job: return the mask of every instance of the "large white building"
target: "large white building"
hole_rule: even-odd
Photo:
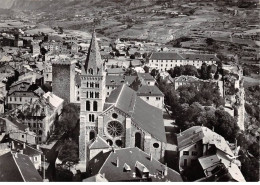
[[[217,61],[219,61],[215,54],[184,54],[169,52],[156,52],[152,53],[149,59],[149,62],[148,67],[150,67],[150,69],[156,69],[160,71],[160,72],[169,70],[177,66],[186,65],[192,65],[196,67],[196,68],[200,68],[203,63],[206,63],[207,65],[216,64]]]

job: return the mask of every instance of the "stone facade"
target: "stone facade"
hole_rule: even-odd
[[[53,93],[64,100],[64,101],[68,103],[71,102],[75,102],[75,66],[76,60],[70,61],[66,60],[62,61],[57,60],[59,61],[53,61],[52,66],[52,80],[53,78],[52,89]]]

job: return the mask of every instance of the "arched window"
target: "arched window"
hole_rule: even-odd
[[[99,98],[99,93],[97,91],[95,94],[95,98]]]
[[[91,118],[92,116],[92,122],[94,122],[94,114],[92,114]]]
[[[87,90],[86,94],[86,98],[88,98],[88,94],[89,94]]]
[[[39,130],[38,134],[39,132],[39,135],[42,135],[42,130]]]
[[[86,101],[86,111],[90,111],[90,101]]]
[[[135,147],[137,147],[141,149],[141,135],[138,131],[136,134],[135,132]]]
[[[95,83],[95,87],[98,88],[99,88],[99,83]]]
[[[86,84],[87,88],[89,85],[88,81]]]
[[[97,111],[98,107],[98,103],[95,101],[94,100],[93,107],[93,111]]]
[[[89,140],[91,140],[95,138],[96,136],[95,131],[93,130],[91,130],[89,134]]]
[[[89,116],[89,122],[92,122],[92,117],[90,113]]]

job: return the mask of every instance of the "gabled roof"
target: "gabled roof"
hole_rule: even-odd
[[[23,154],[28,155],[30,157],[36,156],[37,155],[41,155],[42,153],[41,151],[34,148],[28,145],[24,144],[24,143],[14,139],[10,139],[9,138],[10,148],[13,142],[14,148],[12,148],[12,151],[16,152],[20,150],[23,150]]]
[[[123,84],[127,84],[130,85],[135,81],[137,77],[135,76],[119,76],[107,75],[106,78],[106,86],[119,86]]]
[[[207,61],[219,61],[219,59],[217,58],[215,54],[181,54],[181,56],[185,59],[192,60]]]
[[[131,118],[133,122],[137,124],[137,126],[141,128],[152,135],[155,138],[163,142],[166,142],[166,137],[163,119],[162,114],[162,110],[159,109],[147,103],[139,97],[137,96],[136,92],[124,84],[116,89],[117,90],[112,91],[110,96],[107,99],[104,107],[108,108],[108,107],[112,105],[117,108],[124,112],[126,114]]]
[[[209,129],[209,128],[201,126],[194,126],[190,128],[177,135],[177,137],[178,147],[179,151],[201,140],[202,140],[203,144],[208,144],[215,145],[215,146],[218,150],[222,151],[231,156],[234,156],[233,152],[231,150],[226,141],[223,137]]]
[[[26,92],[22,91],[14,91],[8,95],[10,96],[8,97],[29,97],[34,98],[35,96],[35,98],[39,97],[36,93],[29,91],[24,91]]]
[[[144,79],[144,80],[155,81],[154,77],[153,77],[148,73],[137,73],[138,77]]]
[[[89,149],[105,149],[110,148],[109,144],[103,139],[98,135],[97,137],[92,140],[91,141],[89,145]]]
[[[141,85],[137,91],[137,95],[140,96],[164,96],[164,94],[160,91],[158,87],[156,86],[142,85],[142,87]]]
[[[7,124],[10,124],[15,125],[18,130],[24,131],[29,127],[21,123],[16,119],[10,116],[7,117],[3,118],[0,118],[1,119],[5,120],[6,125]]]
[[[197,78],[198,77],[192,76],[188,76],[182,75],[173,79],[175,80],[173,81],[178,82],[198,82],[201,80]]]
[[[0,181],[5,182],[41,182],[43,181],[41,177],[35,168],[29,157],[25,155],[16,153],[18,154],[15,155],[10,152],[9,152],[1,156],[0,157]]]
[[[85,64],[83,64],[82,69],[82,73],[83,75],[87,73],[89,69],[93,69],[95,75],[96,74],[100,74],[102,73],[103,65],[101,57],[97,40],[95,31],[94,29],[92,36],[91,43],[90,41],[90,46],[88,50],[88,54],[87,55]],[[99,71],[96,70],[99,69]]]
[[[180,54],[172,52],[156,52],[152,53],[149,59],[152,60],[182,60],[184,59]]]
[[[117,149],[113,151],[107,152],[105,153],[101,152],[96,156],[90,160],[89,165],[93,170],[92,171],[93,176],[100,174],[104,177],[110,182],[123,181],[138,181],[143,179],[136,172],[138,166],[145,173],[149,172],[151,181],[158,182],[164,182],[168,181],[177,182],[182,182],[182,179],[179,173],[167,167],[152,157],[152,161],[149,155],[138,148],[134,147],[136,148],[131,148]],[[163,176],[163,174],[167,169],[167,174]],[[127,172],[125,168],[127,165]],[[133,173],[136,173],[134,177]]]
[[[201,166],[202,166],[203,170],[217,166],[219,164],[223,164],[226,168],[233,179],[239,182],[246,182],[243,175],[240,170],[238,166],[231,159],[227,158],[227,157],[224,152],[218,151],[217,152],[215,155],[207,156],[200,157],[199,159],[198,159]]]

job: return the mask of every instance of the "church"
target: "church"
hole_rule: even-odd
[[[79,148],[79,156],[81,164],[86,164],[89,160],[87,156],[87,146],[89,142],[98,136],[104,140],[113,148],[122,148],[137,147],[149,154],[161,162],[164,162],[164,156],[166,144],[166,137],[162,113],[162,110],[150,105],[139,97],[137,95],[135,91],[126,85],[122,85],[116,89],[112,91],[108,98],[105,86],[106,76],[105,66],[102,61],[97,40],[95,31],[94,30],[92,37],[85,64],[82,64],[80,98],[80,125]]]

